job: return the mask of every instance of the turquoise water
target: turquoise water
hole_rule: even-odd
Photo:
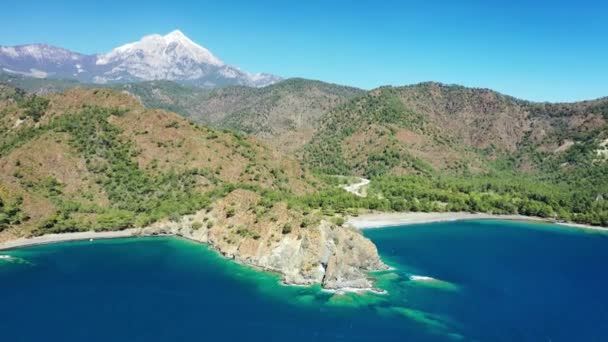
[[[388,295],[340,295],[324,292],[319,287],[285,287],[276,275],[256,271],[225,260],[206,247],[184,240],[169,238],[145,238],[66,243],[1,252],[12,259],[0,259],[0,337],[7,341],[164,341],[201,340],[205,341],[246,339],[252,341],[445,341],[463,340],[492,341],[604,341],[608,339],[608,271],[604,264],[608,258],[608,235],[561,228],[552,225],[491,221],[463,221],[371,230],[365,232],[377,245],[383,258],[396,269],[375,274],[380,286],[389,291]]]

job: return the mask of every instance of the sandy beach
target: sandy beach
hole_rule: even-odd
[[[0,250],[5,250],[38,245],[72,241],[103,239],[122,238],[136,236],[139,230],[140,229],[128,229],[120,231],[96,232],[94,231],[44,235],[30,238],[22,238],[15,240],[0,243]]]
[[[437,212],[433,213],[417,212],[395,213],[379,213],[373,213],[363,214],[355,217],[350,215],[347,219],[347,223],[353,227],[359,229],[370,229],[397,226],[427,223],[453,221],[462,220],[485,219],[510,220],[517,221],[530,221],[552,223],[564,226],[583,229],[608,232],[608,227],[593,226],[581,224],[560,222],[550,219],[538,217],[532,217],[520,215],[497,215],[481,213],[457,212]]]
[[[555,220],[537,217],[531,217],[520,215],[496,215],[480,213],[456,212],[442,212],[432,213],[418,212],[396,213],[388,213],[376,212],[347,217],[346,225],[347,224],[357,229],[371,229],[396,226],[464,220],[489,219],[523,221],[529,221],[551,223],[569,227],[597,231],[608,232],[608,227],[603,227],[572,223],[556,222]],[[141,229],[133,228],[120,231],[94,232],[96,231],[67,233],[59,234],[50,234],[29,238],[22,238],[0,243],[0,250],[5,250],[38,245],[72,241],[121,238],[141,236]]]

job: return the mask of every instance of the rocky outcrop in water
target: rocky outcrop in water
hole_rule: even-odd
[[[388,269],[380,259],[375,245],[358,231],[353,229],[339,226],[321,219],[313,225],[305,227],[294,226],[290,232],[284,232],[284,225],[299,221],[284,204],[278,203],[269,212],[269,220],[260,219],[252,211],[247,209],[251,203],[255,203],[258,199],[256,194],[243,190],[237,190],[221,201],[211,209],[200,211],[193,215],[186,216],[177,221],[164,221],[142,229],[140,233],[145,235],[162,234],[172,234],[210,245],[225,256],[241,263],[265,270],[280,273],[287,284],[302,285],[321,284],[324,288],[340,290],[349,289],[373,289],[373,283],[367,272]]]

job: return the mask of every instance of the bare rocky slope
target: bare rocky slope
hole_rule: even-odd
[[[168,221],[157,223],[141,230],[143,235],[172,234],[209,244],[225,256],[239,262],[265,270],[280,273],[287,284],[302,285],[321,284],[325,289],[348,290],[374,290],[374,285],[367,272],[383,270],[387,269],[378,256],[375,245],[354,229],[339,227],[323,219],[312,227],[295,231],[289,234],[283,234],[276,224],[256,221],[255,215],[246,209],[260,199],[256,194],[245,191],[234,191],[212,211],[200,211],[192,215],[187,215],[177,222]],[[277,222],[280,227],[298,220],[291,216],[285,206],[278,206],[274,211],[280,219]],[[238,214],[231,218],[226,218],[225,211],[232,200],[242,202],[237,207]],[[192,225],[196,222],[211,222],[217,222],[219,228],[209,228],[205,225],[201,228]]]
[[[327,288],[369,288],[373,285],[366,272],[387,268],[380,259],[374,245],[357,231],[335,224],[330,217],[300,209],[295,203],[300,196],[314,193],[327,186],[294,160],[252,138],[199,126],[167,111],[145,108],[132,96],[115,90],[78,88],[45,97],[32,96],[9,86],[0,87],[0,241],[45,234],[91,230],[118,230],[140,226],[146,234],[171,233],[209,244],[226,256],[242,263],[280,273],[288,284],[321,284]]]

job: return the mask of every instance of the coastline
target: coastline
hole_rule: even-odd
[[[457,212],[414,212],[392,213],[375,212],[354,216],[348,216],[345,223],[359,230],[383,228],[390,227],[429,223],[469,220],[488,220],[492,219],[499,220],[528,222],[549,223],[572,228],[604,232],[608,232],[608,227],[593,226],[589,225],[566,222],[559,222],[553,219],[520,215],[500,215],[481,213]]]
[[[419,212],[396,213],[376,212],[371,212],[354,217],[349,215],[345,224],[357,230],[376,229],[381,228],[441,222],[468,220],[497,220],[544,223],[548,223],[579,230],[608,233],[608,228],[572,223],[557,222],[551,219],[518,215],[496,215],[481,213],[457,212],[433,212],[429,213]],[[163,229],[159,230],[147,228],[132,228],[119,231],[109,231],[101,232],[91,231],[44,235],[30,238],[20,238],[15,240],[0,242],[0,252],[4,251],[35,246],[67,242],[110,239],[161,236],[176,236],[197,243],[206,244],[216,251],[226,259],[230,259],[238,263],[261,271],[282,274],[279,271],[251,263],[237,257],[225,254],[214,245],[192,236],[184,236],[181,231]],[[383,295],[385,291],[371,284],[370,286],[358,287],[340,286],[335,288],[323,288],[323,291],[337,294],[352,293],[363,293],[368,292]],[[281,284],[288,286],[303,286],[312,285],[312,283],[300,283],[287,280],[282,276]],[[415,280],[425,282],[432,282],[436,279],[423,276],[415,276]]]
[[[199,244],[207,245],[225,259],[234,261],[239,264],[246,266],[259,271],[271,273],[280,274],[280,272],[252,264],[249,264],[236,258],[227,257],[216,248],[213,245],[190,238],[177,234],[167,234],[169,233],[153,234],[146,233],[140,228],[131,228],[120,231],[111,231],[101,232],[91,231],[43,235],[29,238],[21,238],[0,243],[0,251],[7,251],[15,249],[67,242],[71,242],[91,240],[101,240],[125,238],[146,237],[165,237],[169,236],[176,237]],[[341,293],[360,293],[369,292],[377,294],[385,294],[385,291],[374,287],[359,288],[343,287],[345,288],[329,289],[323,288],[322,290],[326,292]],[[286,286],[310,286],[282,280],[281,279],[280,284]],[[8,256],[0,255],[0,258],[11,258]]]
[[[210,244],[176,234],[160,233],[162,234],[150,234],[146,233],[140,228],[131,228],[120,231],[113,231],[101,232],[91,231],[55,234],[48,234],[34,237],[17,239],[0,243],[0,251],[7,251],[22,248],[68,242],[84,241],[89,240],[102,240],[126,238],[147,237],[176,237],[196,243],[206,245],[217,252],[222,258],[236,262],[237,264],[245,266],[258,271],[277,274],[280,274],[280,272],[244,262],[236,258],[227,257],[216,248]],[[332,288],[321,288],[324,292],[341,294],[350,293],[364,293],[368,292],[383,295],[387,293],[386,291],[372,286],[363,288],[350,287]],[[298,286],[307,287],[313,284],[300,284],[283,280],[279,283],[284,286]],[[0,255],[1,259],[10,259],[10,256]]]
[[[140,229],[133,228],[120,231],[114,231],[100,232],[92,231],[56,234],[48,234],[40,236],[28,238],[21,238],[0,243],[0,251],[42,245],[74,241],[105,239],[125,238],[139,236]]]
[[[499,220],[528,222],[549,223],[572,228],[604,232],[608,232],[608,227],[595,226],[566,222],[558,222],[552,219],[519,215],[499,215],[480,213],[458,212],[410,212],[396,213],[375,212],[347,217],[346,224],[358,230],[374,229],[390,227],[430,223],[469,220],[488,220],[492,219]],[[141,228],[131,228],[119,231],[104,231],[100,232],[94,231],[52,234],[26,238],[21,238],[0,243],[0,251],[56,243],[87,240],[124,238],[146,236],[171,236],[175,234],[145,234]],[[199,240],[185,238],[200,243]]]

